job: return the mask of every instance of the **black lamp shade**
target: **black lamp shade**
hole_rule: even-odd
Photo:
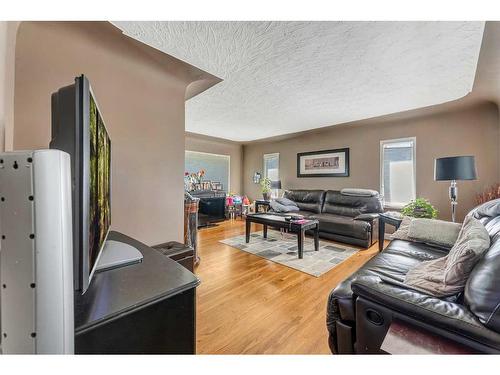
[[[477,178],[475,164],[475,160],[474,156],[457,156],[455,157],[444,157],[435,159],[435,180],[438,181],[463,180],[474,180]]]
[[[271,189],[281,189],[281,180],[276,180],[278,181],[271,181]]]

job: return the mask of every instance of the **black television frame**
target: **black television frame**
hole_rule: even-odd
[[[90,140],[89,136],[90,122],[90,95],[92,95],[99,112],[102,117],[97,101],[87,78],[83,75],[75,78],[75,83],[64,87],[52,94],[51,102],[52,114],[52,138],[49,145],[50,148],[64,151],[70,154],[71,160],[73,226],[73,252],[74,274],[74,289],[83,293],[88,289],[110,230],[108,226],[104,240],[101,246],[93,268],[90,270],[89,257],[89,213],[90,191],[89,181],[90,165]],[[110,158],[112,158],[112,148],[110,144]],[[111,207],[111,190],[110,192],[109,202]],[[112,183],[110,174],[110,191]]]

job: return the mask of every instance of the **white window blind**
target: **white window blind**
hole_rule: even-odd
[[[416,163],[415,158],[416,138],[407,138],[381,141],[380,152],[380,169],[381,167],[380,189],[386,206],[398,208],[401,207],[416,197]]]
[[[264,168],[263,167],[264,173],[264,177],[268,177],[272,181],[276,181],[280,180],[279,171],[279,153],[272,153],[270,154],[264,154],[263,158]],[[272,197],[278,197],[278,189],[272,189],[271,194]]]

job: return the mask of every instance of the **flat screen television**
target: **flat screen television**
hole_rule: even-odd
[[[83,293],[87,290],[90,283],[103,248],[111,225],[111,142],[102,115],[88,80],[84,75],[75,78],[75,83],[60,89],[52,95],[52,139],[49,147],[70,153],[71,160],[73,224],[74,278],[75,289]]]

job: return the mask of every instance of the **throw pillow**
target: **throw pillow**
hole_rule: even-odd
[[[409,230],[412,219],[412,218],[408,216],[404,216],[398,229],[392,234],[392,238],[395,239],[405,240],[408,241],[412,241],[412,240],[409,236]]]
[[[270,206],[275,212],[282,213],[286,213],[290,212],[299,211],[299,208],[296,206],[286,206],[277,202],[278,201],[272,201],[270,202]]]
[[[287,198],[283,198],[285,197],[281,198],[277,198],[275,201],[285,206],[293,206],[298,207],[296,203],[293,201]]]
[[[449,248],[453,247],[457,239],[462,226],[462,224],[433,219],[417,218],[413,218],[410,223],[408,233],[408,237],[415,241],[433,244],[435,244]]]
[[[480,221],[472,217],[467,217],[460,232],[457,240],[447,256],[437,259],[429,261],[424,261],[408,272],[405,278],[405,283],[413,288],[436,297],[440,297],[452,295],[463,291],[467,280],[473,268],[477,262],[490,245],[490,238],[488,233]]]

